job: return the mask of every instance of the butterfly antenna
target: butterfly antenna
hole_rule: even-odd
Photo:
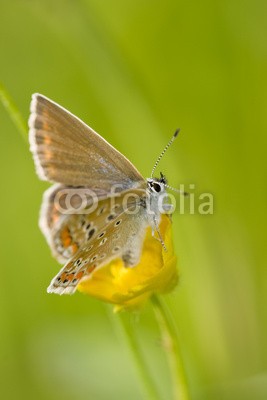
[[[161,159],[167,150],[172,144],[178,135],[179,131],[180,133],[180,128],[178,128],[175,132],[174,134],[162,152],[158,158],[152,170],[151,174],[151,178],[153,178],[154,173]]]
[[[173,191],[183,195],[184,196],[189,196],[189,193],[178,189],[174,188],[171,186],[167,184],[165,184],[165,187]]]

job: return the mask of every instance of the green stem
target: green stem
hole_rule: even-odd
[[[189,400],[189,395],[188,386],[185,373],[181,352],[179,342],[174,322],[166,306],[163,302],[158,296],[155,295],[151,298],[154,310],[160,328],[162,339],[162,343],[165,350],[169,365],[172,377],[173,387],[173,399],[178,400]]]
[[[27,124],[25,121],[18,108],[7,91],[1,83],[0,84],[0,100],[5,108],[6,108],[7,112],[17,128],[23,137],[23,138],[27,140],[28,130]]]
[[[160,400],[160,396],[153,380],[146,365],[143,354],[141,350],[137,339],[133,331],[132,326],[129,319],[132,316],[127,313],[120,312],[115,315],[116,319],[120,322],[120,333],[124,335],[124,339],[127,343],[130,350],[135,363],[136,369],[138,373],[143,389],[143,398],[151,400]],[[114,315],[110,317],[112,317],[114,324]]]

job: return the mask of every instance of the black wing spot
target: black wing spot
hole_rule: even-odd
[[[95,232],[95,230],[93,227],[88,233],[87,240],[90,240],[93,236]]]
[[[102,213],[104,212],[106,208],[104,207],[102,207],[98,209],[97,214],[98,215],[104,214]]]
[[[107,220],[108,222],[113,220],[116,216],[115,214],[110,214],[107,218]]]
[[[113,253],[117,253],[120,249],[120,247],[119,246],[115,246],[112,251]]]

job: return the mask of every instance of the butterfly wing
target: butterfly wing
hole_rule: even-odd
[[[67,185],[80,186],[86,186],[92,189],[97,189],[105,193],[110,191],[111,185],[117,184],[124,190],[134,186],[136,182],[144,180],[138,171],[126,158],[99,135],[78,118],[54,102],[42,95],[38,94],[34,94],[32,98],[31,107],[31,115],[29,120],[30,134],[30,147],[33,154],[38,175],[42,179]]]
[[[85,239],[85,228],[89,229],[89,223],[97,216],[97,212],[94,208],[90,213],[90,207],[93,206],[93,199],[89,196],[83,198],[87,206],[87,209],[81,209],[81,197],[75,193],[84,195],[88,192],[86,188],[75,188],[60,184],[55,184],[45,191],[42,204],[39,221],[39,226],[47,241],[52,251],[54,257],[61,263],[65,263],[69,258],[73,256]],[[78,210],[78,212],[71,214],[66,206],[66,194],[71,195],[71,205],[74,211]],[[97,205],[101,208],[102,201],[107,198],[106,195],[99,193],[97,197]]]
[[[114,217],[123,212],[129,206],[135,205],[138,198],[142,198],[146,195],[145,186],[120,193],[118,197],[111,197],[109,198],[98,196],[96,205],[92,204],[90,197],[86,198],[85,203],[89,206],[82,209],[77,213],[67,214],[61,211],[67,211],[64,196],[67,192],[71,194],[71,203],[75,210],[80,206],[79,202],[80,198],[76,193],[87,193],[86,189],[69,187],[59,184],[55,184],[44,193],[39,223],[40,228],[46,238],[54,256],[59,262],[63,264],[73,256],[80,248],[83,243],[93,239],[97,233]],[[127,202],[123,204],[124,194]]]
[[[140,257],[146,226],[147,228],[146,210],[140,196],[140,201],[132,205],[130,205],[124,211],[121,202],[112,210],[107,204],[107,199],[103,202],[98,210],[98,214],[93,216],[93,225],[89,228],[86,239],[74,255],[64,266],[52,281],[47,290],[49,293],[68,294],[75,292],[77,286],[81,280],[89,277],[95,270],[100,268],[116,258],[122,258],[126,265],[130,265],[137,264]],[[136,205],[140,205],[137,213],[130,213],[135,210]],[[130,257],[135,263],[129,261],[129,250],[131,253]],[[99,212],[104,208],[104,210],[100,215]],[[93,234],[89,233],[93,230]]]

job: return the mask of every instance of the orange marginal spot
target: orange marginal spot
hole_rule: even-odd
[[[51,125],[48,122],[47,120],[43,120],[42,123],[42,127],[40,128],[44,131],[48,131],[48,133],[51,129]],[[43,133],[43,143],[48,145],[51,144],[52,141],[50,136],[46,133]]]
[[[43,121],[43,124],[42,129],[45,131],[49,131],[50,129],[50,125],[47,121]],[[46,144],[50,144],[51,142],[51,137],[47,135],[44,136],[44,141]]]
[[[44,153],[46,160],[49,160],[53,158],[53,153],[49,151],[45,151]]]
[[[44,138],[44,142],[46,145],[50,145],[51,143],[51,138],[48,136]]]
[[[67,248],[68,247],[70,246],[72,242],[72,238],[71,238],[69,229],[67,226],[63,231],[62,229],[60,236],[61,234],[61,239],[63,247]]]
[[[42,110],[42,114],[44,118],[42,120],[42,129],[44,130],[48,130],[49,132],[51,125],[48,121],[50,120],[50,117],[51,119],[49,112],[44,112],[46,111]]]
[[[69,237],[70,233],[69,229],[67,226],[65,229],[61,231],[61,236],[62,240],[63,240],[68,237]]]
[[[66,238],[63,242],[63,246],[65,247],[69,247],[69,246],[71,243],[71,237],[70,236]]]
[[[69,281],[73,281],[72,280],[74,277],[74,273],[73,273],[69,275],[65,278],[68,279]]]
[[[76,276],[75,278],[79,280],[80,279],[83,277],[84,273],[84,271],[80,271]]]
[[[96,268],[96,265],[92,265],[87,268],[87,272],[90,273]]]
[[[67,274],[65,272],[60,276],[62,277],[60,277],[63,282],[67,277]]]
[[[77,252],[78,248],[78,247],[77,243],[73,243],[72,246],[72,250],[73,254]]]

